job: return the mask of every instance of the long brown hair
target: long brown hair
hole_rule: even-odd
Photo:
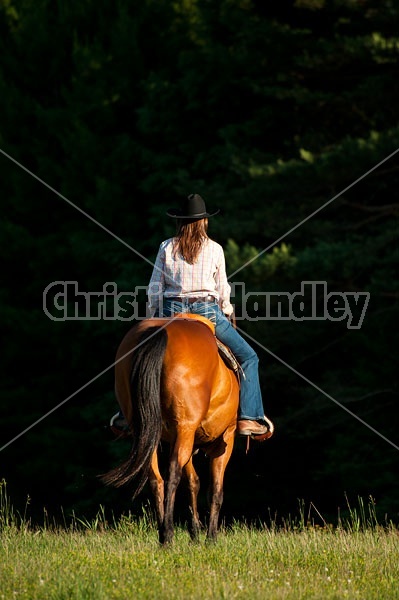
[[[174,251],[175,257],[178,253],[188,264],[194,264],[204,242],[208,237],[207,233],[208,225],[208,218],[197,220],[177,220],[177,231],[174,240]]]

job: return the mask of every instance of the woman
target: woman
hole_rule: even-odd
[[[258,356],[252,348],[233,326],[229,318],[233,313],[233,307],[230,302],[231,288],[227,280],[223,247],[207,236],[208,218],[217,214],[219,210],[212,213],[207,212],[204,200],[197,194],[191,194],[185,201],[181,209],[172,208],[167,211],[167,215],[177,220],[176,236],[163,241],[160,245],[148,288],[149,307],[151,316],[164,316],[169,317],[176,313],[192,312],[207,317],[215,326],[215,334],[220,341],[230,348],[243,370],[243,376],[240,383],[240,401],[237,430],[240,435],[256,438],[274,430],[273,424],[265,417],[259,380],[258,367]],[[119,412],[111,421],[111,426],[117,429],[124,424]]]

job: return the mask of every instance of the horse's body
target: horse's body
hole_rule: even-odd
[[[183,474],[187,477],[190,498],[191,522],[191,536],[197,538],[200,528],[197,504],[199,478],[194,467],[192,458],[197,449],[203,449],[210,461],[210,480],[208,492],[209,514],[207,538],[216,538],[219,515],[223,499],[223,486],[225,470],[232,453],[236,427],[239,398],[239,385],[235,372],[226,365],[219,353],[211,323],[203,318],[187,318],[191,315],[180,315],[186,318],[160,319],[147,319],[136,324],[123,339],[117,351],[115,370],[115,391],[118,402],[129,424],[132,436],[132,449],[126,462],[103,476],[104,483],[119,486],[129,482],[137,477],[136,496],[148,480],[154,497],[161,544],[172,542],[174,531],[173,522],[176,491]],[[166,487],[159,467],[157,453],[161,439],[170,445],[169,465]]]

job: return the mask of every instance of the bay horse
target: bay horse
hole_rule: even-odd
[[[209,468],[210,476],[208,490],[209,519],[207,529],[207,539],[215,540],[217,536],[219,516],[223,500],[224,475],[233,450],[239,401],[239,383],[236,371],[228,366],[220,355],[212,323],[208,319],[189,313],[167,318],[147,318],[137,323],[127,332],[116,353],[115,376],[115,394],[120,407],[129,425],[132,443],[130,454],[124,463],[101,476],[103,483],[117,487],[136,481],[133,498],[138,495],[148,480],[155,504],[160,544],[170,544],[174,536],[174,508],[177,489],[182,477],[187,478],[191,516],[190,533],[193,540],[198,539],[200,528],[197,501],[200,483],[193,461],[193,455],[199,450],[204,451],[210,462]],[[161,440],[167,442],[170,450],[166,485],[161,474],[158,459],[158,448]]]

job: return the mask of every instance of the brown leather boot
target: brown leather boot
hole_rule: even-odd
[[[242,419],[237,421],[237,434],[245,436],[250,436],[254,439],[261,441],[268,439],[273,435],[274,429],[274,425],[270,420],[265,418],[265,423],[263,424],[255,420],[248,420]]]

